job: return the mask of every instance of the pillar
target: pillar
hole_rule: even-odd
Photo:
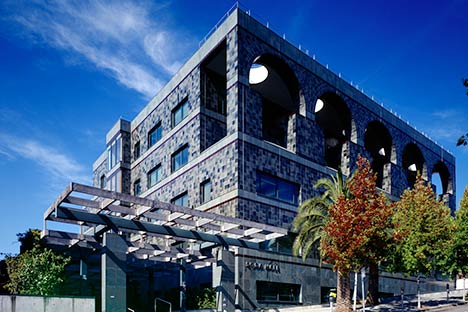
[[[213,264],[213,286],[216,290],[216,311],[221,312],[235,311],[235,258],[234,253],[224,249],[219,249],[217,255],[217,260],[215,264]]]
[[[126,312],[126,257],[127,245],[124,239],[115,233],[108,232],[103,234],[103,251],[101,257],[101,285],[102,307],[102,312]]]
[[[186,266],[185,268],[186,263],[185,259],[181,259],[177,262],[179,262],[179,285],[180,295],[179,293],[180,301],[180,310],[181,312],[185,312],[186,310],[186,280],[185,276],[186,272]]]

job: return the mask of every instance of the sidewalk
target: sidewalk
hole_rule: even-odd
[[[455,305],[467,304],[468,302],[463,301],[463,294],[467,291],[459,290],[452,290],[449,294],[449,300],[447,301],[447,292],[440,292],[425,294],[421,294],[421,309],[416,308],[418,300],[416,295],[404,296],[403,305],[401,301],[401,297],[394,297],[385,299],[382,304],[380,304],[368,310],[373,311],[389,312],[392,311],[429,311],[444,307]],[[468,312],[468,305],[467,310]]]
[[[440,308],[456,305],[468,304],[468,301],[467,302],[463,301],[463,293],[467,291],[459,290],[452,290],[449,295],[449,301],[447,301],[447,292],[440,292],[425,294],[421,294],[421,309],[417,309],[417,296],[413,295],[404,296],[403,305],[402,308],[401,296],[384,299],[384,302],[373,307],[367,306],[366,311],[394,312],[401,311],[409,312],[418,311],[436,311]],[[265,309],[264,311],[273,312],[330,312],[330,307],[327,305],[315,305],[313,306],[307,306],[284,308],[278,308],[269,310]],[[357,311],[362,311],[362,306],[358,305]],[[468,305],[466,310],[468,311]]]

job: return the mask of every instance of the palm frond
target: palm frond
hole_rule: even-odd
[[[337,174],[328,178],[320,178],[314,185],[314,189],[324,189],[322,195],[311,198],[302,203],[298,209],[298,213],[292,224],[292,230],[298,233],[293,244],[293,254],[298,255],[301,251],[303,260],[304,260],[310,255],[319,244],[322,237],[325,226],[328,220],[328,209],[330,205],[337,202],[340,197],[348,198],[351,196],[346,182],[351,178],[345,179],[341,171],[339,169]]]

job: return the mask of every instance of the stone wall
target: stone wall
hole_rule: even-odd
[[[235,253],[235,281],[238,292],[236,305],[242,310],[255,309],[273,305],[267,302],[258,302],[256,281],[260,281],[284,283],[301,285],[300,305],[312,305],[319,304],[324,300],[323,296],[327,294],[329,288],[336,288],[336,274],[330,265],[324,264],[315,259],[308,259],[304,261],[300,258],[286,255],[243,249]],[[406,295],[415,295],[417,291],[417,279],[413,277],[406,277],[401,274],[393,274],[385,272],[380,272],[379,291],[388,295],[399,295],[402,287]],[[447,280],[421,279],[421,293],[442,292],[446,290]],[[358,274],[358,296],[361,297],[361,274]],[[350,274],[352,289],[354,284],[354,274]],[[365,280],[365,289],[367,289],[368,276]],[[273,306],[281,307],[281,304],[274,304]]]
[[[406,170],[402,164],[403,150],[408,143],[415,143],[424,156],[426,171],[425,178],[430,181],[433,169],[437,162],[443,162],[450,174],[448,197],[448,203],[451,208],[455,209],[454,195],[455,171],[454,163],[450,160],[454,157],[441,148],[434,149],[432,144],[427,144],[426,140],[420,141],[412,135],[413,131],[409,131],[409,125],[399,129],[395,124],[401,124],[401,121],[395,122],[396,117],[373,101],[374,109],[370,110],[368,106],[349,96],[349,92],[341,90],[342,84],[333,85],[319,77],[305,66],[296,62],[304,52],[298,50],[294,51],[288,50],[289,55],[285,55],[281,40],[277,35],[271,33],[271,39],[267,42],[257,37],[251,31],[241,28],[238,30],[239,54],[239,88],[245,96],[240,99],[239,106],[243,107],[242,113],[244,121],[240,129],[245,133],[258,139],[262,139],[262,100],[257,93],[251,90],[248,84],[248,78],[250,66],[258,56],[266,54],[273,55],[283,62],[287,64],[294,73],[300,85],[300,112],[296,118],[296,125],[292,130],[296,135],[296,146],[295,150],[288,146],[288,150],[298,155],[321,165],[325,165],[324,156],[324,140],[322,130],[314,120],[314,109],[317,99],[326,92],[337,94],[344,102],[350,111],[352,119],[352,132],[350,136],[349,169],[345,164],[343,172],[352,172],[358,153],[370,159],[370,155],[364,146],[364,136],[368,124],[376,119],[386,127],[392,138],[392,147],[391,164],[385,168],[383,189],[398,198],[409,185],[406,178]],[[258,166],[264,166],[262,162],[257,162]],[[260,28],[255,30],[260,32]],[[347,85],[345,89],[350,89]]]
[[[0,295],[0,311],[5,312],[25,311],[32,312],[61,312],[65,311],[72,312],[95,312],[95,298],[63,297],[53,297],[31,296],[7,295]]]

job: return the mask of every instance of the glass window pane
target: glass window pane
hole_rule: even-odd
[[[134,195],[138,196],[139,195],[141,194],[141,189],[140,180],[136,180],[138,181],[135,181],[134,186]]]
[[[156,183],[160,181],[161,179],[161,166],[158,166],[155,170],[155,181]]]
[[[159,165],[156,167],[148,172],[148,187],[151,187],[157,183],[161,180],[161,165]]]
[[[181,163],[184,164],[188,162],[188,149],[186,148],[185,147],[182,151],[181,156]]]
[[[188,102],[186,97],[172,112],[172,127],[174,127],[178,124],[187,116],[188,110]]]
[[[105,175],[102,175],[100,179],[100,188],[105,189],[106,184]]]
[[[212,199],[211,194],[212,189],[212,185],[210,180],[207,180],[201,184],[201,203],[204,203],[209,201]]]
[[[108,148],[108,169],[112,169],[115,165],[117,165],[120,160],[121,160],[120,155],[120,137],[112,142]]]
[[[117,139],[115,143],[115,164],[117,164],[120,160],[120,139]]]
[[[178,151],[172,155],[172,171],[176,171],[177,170],[188,162],[188,146],[185,146],[184,148]]]
[[[171,203],[176,205],[188,207],[188,193],[186,192],[180,195],[179,195],[173,199],[172,198]]]
[[[276,182],[274,178],[262,174],[258,174],[257,181],[258,179],[257,192],[262,195],[269,197],[276,198]]]
[[[292,203],[296,203],[297,201],[298,191],[297,186],[291,183],[283,181],[278,181],[278,199],[288,202]]]
[[[182,104],[181,111],[181,115],[182,119],[186,117],[187,115],[187,101],[186,101]]]
[[[160,140],[162,136],[162,130],[161,123],[158,123],[148,134],[148,147],[149,147],[153,146],[156,142]]]
[[[299,191],[299,188],[297,184],[290,182],[258,172],[257,175],[257,193],[264,196],[283,201],[294,204],[297,204]]]
[[[112,167],[112,162],[111,160],[112,156],[111,149],[109,149],[108,152],[108,169],[110,170]]]
[[[291,284],[274,282],[260,281],[257,280],[256,285],[256,297],[258,301],[269,302],[273,303],[277,302],[279,303],[283,302],[294,303],[300,303],[300,295],[301,285],[297,284]]]
[[[139,141],[135,143],[134,148],[134,160],[138,159],[140,156],[140,143]]]

